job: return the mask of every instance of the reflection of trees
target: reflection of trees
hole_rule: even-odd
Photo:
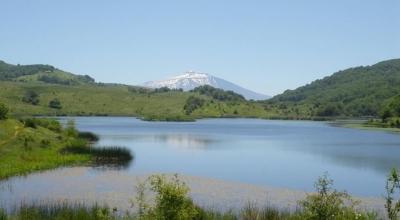
[[[155,134],[153,135],[139,135],[119,136],[114,139],[120,143],[122,141],[126,143],[129,142],[145,141],[148,142],[161,142],[166,144],[167,146],[186,150],[190,149],[193,150],[209,150],[216,146],[215,143],[222,140],[215,139],[215,137],[210,137],[206,135],[190,134]],[[104,135],[101,139],[104,140]],[[114,140],[112,137],[110,140]]]
[[[92,168],[96,170],[107,171],[107,170],[114,171],[127,170],[131,165],[133,160],[125,161],[113,161],[115,162],[109,161],[110,162],[104,161],[99,162],[101,161],[92,162]]]
[[[211,146],[213,142],[215,142],[216,141],[209,138],[203,137],[197,135],[185,134],[171,134],[169,135],[163,135],[155,136],[154,135],[155,139],[160,140],[166,143],[171,146],[183,149],[204,149]]]

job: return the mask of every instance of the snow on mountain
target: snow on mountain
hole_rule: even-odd
[[[138,86],[153,88],[167,87],[171,89],[178,89],[182,88],[185,92],[186,91],[190,90],[202,85],[208,85],[225,90],[225,91],[230,90],[243,95],[246,99],[261,100],[269,99],[271,97],[269,96],[258,93],[252,91],[241,87],[225,80],[212,76],[206,73],[202,73],[191,71],[189,71],[183,74],[166,80],[160,81],[155,81],[147,82]]]

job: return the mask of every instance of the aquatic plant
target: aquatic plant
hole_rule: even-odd
[[[96,134],[95,134],[92,132],[82,131],[84,132],[79,131],[78,138],[86,140],[86,141],[95,142],[99,140],[99,136]]]
[[[59,152],[62,154],[82,154],[91,155],[92,157],[92,161],[97,161],[95,162],[104,161],[129,161],[133,159],[134,157],[129,148],[118,146],[99,146],[93,147],[85,145],[81,144],[83,143],[76,142],[80,144],[77,144],[72,146],[68,146],[64,148]]]

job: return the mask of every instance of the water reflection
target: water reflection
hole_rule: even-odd
[[[132,158],[134,159],[127,161],[100,161],[92,162],[90,167],[95,170],[100,171],[120,171],[127,170],[130,166],[131,168],[133,161],[136,159]]]
[[[94,132],[100,136],[99,146],[128,146],[136,155],[135,161],[130,164],[115,165],[101,164],[95,165],[85,174],[91,178],[111,170],[126,170],[130,173],[159,172],[188,174],[221,179],[229,181],[262,184],[301,190],[313,190],[313,181],[325,171],[329,171],[338,187],[358,195],[380,197],[387,173],[393,165],[400,169],[400,149],[398,145],[400,136],[389,134],[385,132],[367,131],[328,126],[321,122],[274,121],[250,119],[218,119],[200,120],[194,123],[173,123],[143,122],[134,118],[92,118],[75,118],[78,130]]]
[[[119,144],[122,142],[125,144],[130,144],[138,142],[162,143],[168,147],[181,150],[188,151],[197,151],[210,150],[222,147],[218,144],[224,140],[209,136],[205,135],[191,134],[155,134],[153,135],[140,135],[118,136],[106,136],[108,135],[101,136],[101,140],[99,143],[103,145],[106,144],[118,142]]]

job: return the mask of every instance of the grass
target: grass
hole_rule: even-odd
[[[2,81],[0,84],[0,102],[4,103],[10,108],[10,112],[15,116],[37,115],[56,116],[54,115],[93,116],[123,116],[148,117],[154,120],[175,121],[183,121],[201,118],[232,117],[249,118],[287,117],[300,118],[312,117],[312,107],[305,104],[288,104],[286,108],[281,108],[279,104],[269,104],[251,101],[222,101],[214,100],[210,97],[193,93],[173,91],[165,93],[149,94],[145,94],[133,93],[128,91],[128,86],[122,85],[105,85],[97,84],[75,85],[62,85],[31,81],[27,82],[6,82]],[[187,116],[183,108],[187,98],[192,95],[204,99],[205,101],[202,107],[197,109]],[[40,101],[38,105],[32,105],[21,101],[28,91],[34,91],[38,93]],[[59,99],[62,107],[60,110],[49,108],[49,102],[55,98]]]
[[[60,134],[39,126],[36,129],[24,126],[20,121],[10,119],[6,120],[0,120],[0,179],[5,179],[17,175],[26,175],[32,172],[56,168],[61,166],[74,165],[86,163],[91,159],[89,155],[61,155],[57,152],[64,147],[64,145]]]
[[[345,123],[344,122],[343,127],[358,129],[369,130],[375,130],[386,131],[396,133],[400,133],[400,125],[398,125],[396,121],[400,119],[399,117],[392,117],[385,120],[387,121],[382,122],[382,120],[374,120],[372,119],[367,122],[351,123]]]
[[[66,139],[63,135],[62,131],[56,132],[39,126],[41,120],[48,123],[48,119],[36,119],[37,124],[36,128],[26,127],[22,122],[27,120],[19,120],[8,119],[6,120],[0,120],[0,180],[9,178],[18,175],[26,175],[33,172],[41,171],[66,166],[72,166],[88,164],[91,162],[95,164],[112,164],[123,165],[128,163],[134,158],[129,149],[117,146],[103,147],[89,147],[86,140],[82,139],[77,139],[71,142],[74,144],[66,148]],[[98,139],[98,136],[89,132],[82,132],[80,135],[91,141]],[[50,129],[54,127],[51,124],[47,123]]]
[[[4,220],[8,219],[19,220],[28,219],[33,220],[46,219],[50,220],[77,219],[81,220],[118,219],[140,219],[135,213],[123,212],[116,207],[112,208],[112,209],[106,205],[99,205],[96,203],[89,205],[79,201],[57,200],[36,200],[34,201],[25,201],[18,204],[12,204],[8,211],[0,209],[0,220]],[[241,219],[246,220],[281,220],[288,219],[292,214],[288,211],[282,211],[276,208],[266,206],[260,208],[253,204],[249,203],[242,210],[235,210],[231,209],[226,211],[221,211],[211,208],[205,208],[198,206],[195,207],[197,214],[192,220],[237,220]]]
[[[112,217],[112,213],[109,212],[109,207],[105,206],[107,205],[100,206],[96,204],[88,205],[84,203],[75,201],[75,202],[65,200],[63,201],[59,200],[55,201],[37,200],[39,201],[23,202],[20,204],[13,204],[10,210],[8,215],[3,212],[3,218],[0,211],[0,220],[5,219],[22,220],[26,219],[33,220],[41,220],[45,219],[50,220],[75,219],[84,220],[107,219],[104,217]]]

